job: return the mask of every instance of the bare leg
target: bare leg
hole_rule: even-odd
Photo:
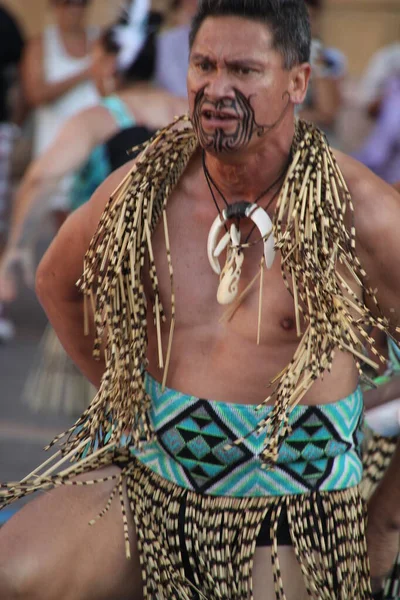
[[[304,583],[300,567],[296,559],[293,548],[289,546],[279,546],[278,553],[284,588],[287,600],[308,600],[308,595]],[[271,550],[267,547],[258,547],[255,554],[253,574],[253,582],[254,600],[275,600],[276,596],[274,589],[274,582],[271,561]]]
[[[115,497],[108,513],[93,526],[87,525],[105,506],[114,485],[113,481],[90,486],[63,486],[47,493],[31,502],[0,530],[0,599],[5,600],[105,600],[142,600],[142,583],[133,521],[128,510],[132,559],[126,560],[120,503]],[[118,474],[117,466],[80,476],[81,481]]]

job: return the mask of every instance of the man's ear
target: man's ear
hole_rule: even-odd
[[[289,92],[291,101],[292,103],[297,105],[303,103],[306,95],[310,77],[311,72],[311,68],[309,63],[303,63],[292,68],[290,76]]]

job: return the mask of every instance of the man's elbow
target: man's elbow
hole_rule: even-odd
[[[83,295],[75,284],[80,275],[69,274],[67,277],[65,271],[65,266],[59,256],[59,252],[54,252],[54,248],[51,246],[42,259],[36,271],[35,284],[35,289],[37,297],[43,308],[48,315],[52,314],[53,316],[65,310],[80,310],[83,303]]]
[[[36,272],[35,281],[35,290],[37,297],[43,308],[46,308],[47,303],[49,302],[55,290],[54,279],[54,274],[51,273],[51,269],[48,261],[43,258],[38,267]]]
[[[53,259],[51,250],[53,249],[51,247],[45,254],[38,266],[35,278],[35,291],[38,299],[46,312],[47,312],[49,308],[59,303],[65,295],[65,287],[62,283],[61,276],[59,272],[60,265]]]

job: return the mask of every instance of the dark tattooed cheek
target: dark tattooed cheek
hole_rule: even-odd
[[[196,93],[192,118],[193,125],[199,140],[200,145],[206,150],[212,151],[217,153],[228,152],[233,152],[245,147],[250,141],[254,134],[260,137],[275,127],[282,119],[288,107],[290,99],[287,103],[277,121],[270,125],[259,125],[255,119],[255,114],[250,102],[251,96],[247,98],[237,89],[234,90],[235,98],[223,98],[215,102],[208,100],[205,94],[205,88],[203,88]],[[222,111],[227,110],[236,115],[237,121],[237,126],[233,132],[227,133],[222,129],[215,129],[213,133],[206,132],[202,124],[202,118],[204,111]]]
[[[229,98],[221,99],[216,102],[209,101],[205,96],[204,88],[196,94],[193,116],[193,124],[201,145],[205,149],[216,152],[227,152],[236,150],[246,146],[249,142],[253,134],[255,121],[254,118],[254,112],[248,100],[239,91],[235,91],[235,98]],[[222,129],[216,129],[211,133],[204,130],[202,123],[202,116],[204,110],[217,111],[228,110],[236,115],[237,119],[237,126],[233,132],[227,133]]]

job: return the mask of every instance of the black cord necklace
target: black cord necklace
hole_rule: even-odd
[[[205,152],[203,149],[202,154],[202,161],[203,171],[213,200],[219,214],[222,214],[213,190],[213,185],[227,207],[230,206],[223,194],[211,176],[206,164]],[[254,202],[256,204],[266,195],[283,179],[287,172],[287,170],[292,159],[292,153],[290,152],[289,158],[287,163],[282,171],[272,184],[258,195]],[[266,212],[272,203],[276,198],[280,191],[280,186],[273,195],[272,197],[264,208]],[[245,239],[244,243],[247,244],[256,226],[254,225]],[[228,229],[226,223],[224,226],[227,232]]]

